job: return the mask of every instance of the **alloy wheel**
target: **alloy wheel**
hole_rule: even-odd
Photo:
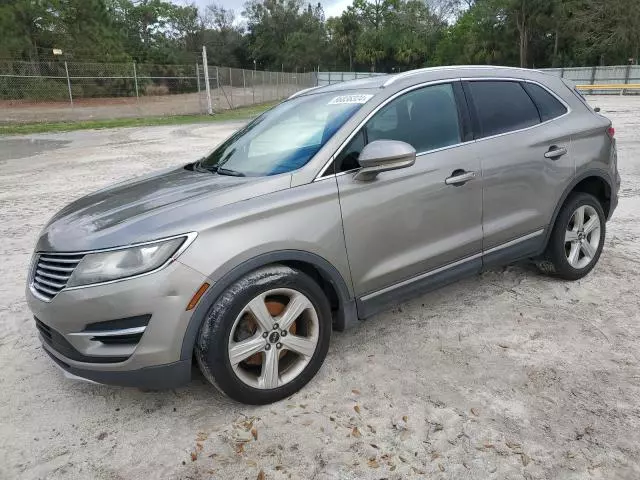
[[[228,358],[235,374],[244,383],[254,388],[263,389],[272,389],[280,387],[294,380],[306,367],[315,353],[319,338],[319,319],[315,308],[309,299],[301,292],[288,288],[279,288],[266,291],[255,297],[244,307],[232,326],[228,344]]]
[[[594,259],[600,243],[601,224],[600,219],[595,209],[589,205],[582,205],[576,209],[570,218],[565,234],[565,254],[568,262],[574,269],[582,269],[589,265]]]

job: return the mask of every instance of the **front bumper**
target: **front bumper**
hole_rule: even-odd
[[[44,342],[43,345],[44,350],[64,373],[66,377],[75,380],[80,380],[109,385],[147,389],[169,389],[178,387],[188,383],[191,377],[191,370],[192,366],[191,359],[174,362],[170,364],[147,367],[135,370],[117,371],[102,371],[73,367],[65,363],[54,354]]]
[[[27,302],[35,317],[45,351],[66,371],[73,375],[101,383],[149,388],[169,388],[186,382],[190,379],[191,358],[181,358],[184,334],[192,314],[186,307],[193,295],[207,278],[176,260],[162,270],[146,276],[78,289],[63,290],[48,302],[41,300],[27,287]],[[144,317],[147,322],[142,334],[131,340],[122,343],[105,341],[97,336],[86,334],[96,325],[109,325],[115,320],[119,329],[126,328],[128,319],[139,319]]]

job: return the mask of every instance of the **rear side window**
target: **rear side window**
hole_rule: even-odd
[[[540,118],[536,107],[528,94],[518,82],[508,81],[470,81],[469,86],[479,123],[480,133],[480,138],[525,128],[540,123]]]
[[[561,102],[545,89],[536,84],[526,82],[522,85],[535,103],[538,109],[542,123],[560,116],[567,112],[566,107]]]

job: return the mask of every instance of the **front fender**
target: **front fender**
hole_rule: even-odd
[[[338,315],[335,322],[335,328],[340,331],[355,324],[358,319],[355,301],[351,295],[343,277],[335,267],[325,259],[315,254],[299,250],[282,250],[259,255],[241,263],[229,271],[214,283],[201,298],[192,315],[184,335],[181,353],[181,360],[191,359],[198,332],[209,310],[224,291],[232,284],[250,272],[264,266],[284,262],[302,262],[310,265],[317,269],[325,280],[329,281],[334,286],[338,297],[339,305]]]

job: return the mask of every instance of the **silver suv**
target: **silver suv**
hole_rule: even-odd
[[[204,158],[179,168],[127,181],[75,201],[52,218],[37,241],[26,292],[46,352],[70,375],[102,383],[149,388],[174,387],[189,381],[194,356],[204,376],[226,394],[241,402],[261,404],[285,398],[305,385],[319,369],[327,353],[332,329],[342,330],[407,297],[490,267],[530,258],[545,272],[570,281],[584,276],[595,266],[604,245],[605,224],[616,206],[620,180],[617,170],[614,131],[609,120],[594,111],[564,80],[536,71],[495,67],[432,68],[350,82],[302,91],[250,122]]]

